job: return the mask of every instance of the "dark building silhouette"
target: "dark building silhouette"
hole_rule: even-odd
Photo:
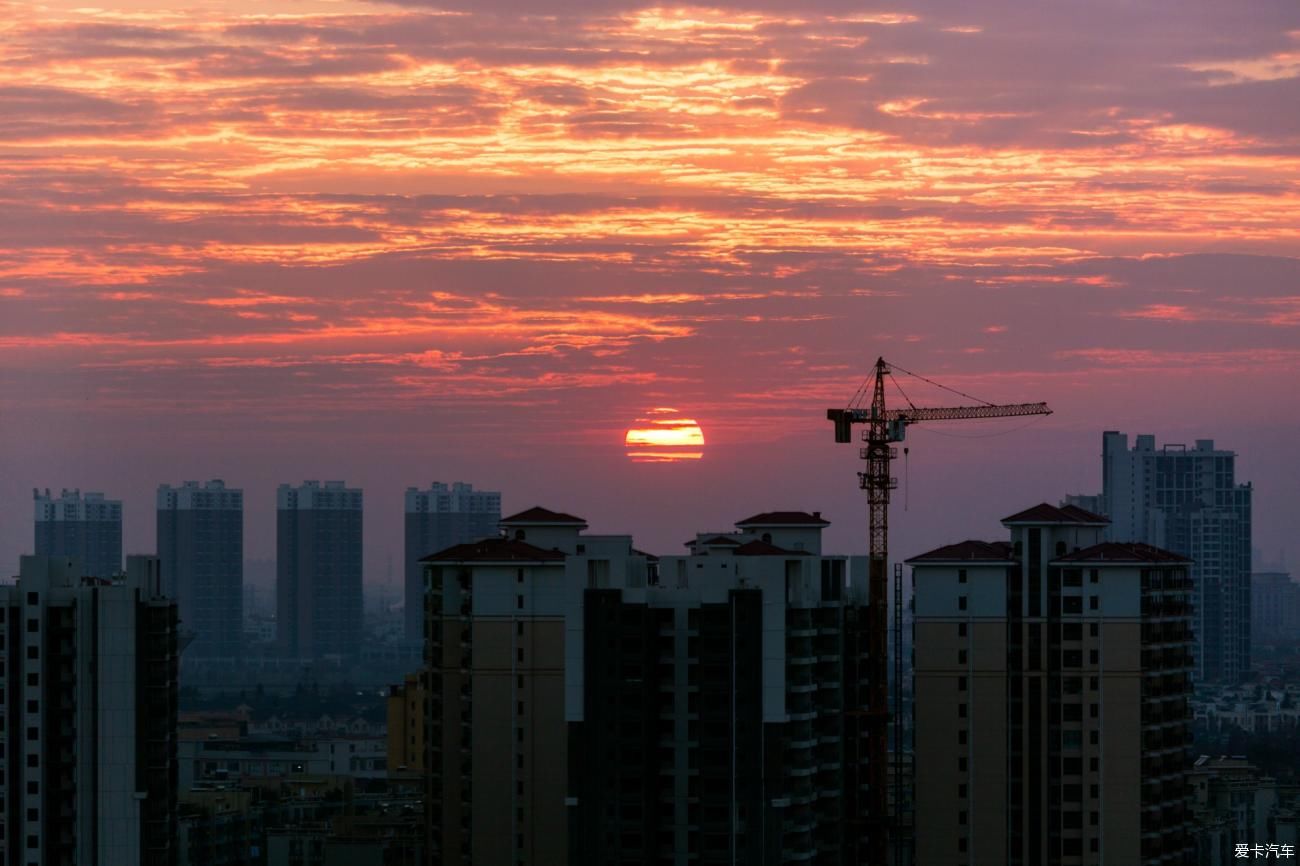
[[[162,484],[157,491],[157,549],[167,594],[177,601],[183,627],[195,636],[185,651],[188,658],[237,658],[243,654],[243,491],[227,488],[219,479],[202,485],[190,480],[178,488]]]
[[[120,500],[107,500],[102,493],[63,489],[56,500],[47,489],[43,492],[34,489],[35,554],[44,556],[74,558],[89,577],[109,578],[120,573],[122,566],[122,504]]]
[[[277,490],[277,638],[281,652],[288,657],[316,660],[329,656],[352,660],[359,657],[363,614],[362,564],[362,490],[348,487],[342,481],[308,482],[296,488],[284,483]]]
[[[162,593],[159,563],[156,557],[128,556],[126,574],[116,580],[82,577],[80,564],[68,557],[23,556],[17,584],[0,587],[0,603],[5,613],[2,645],[7,659],[0,684],[5,770],[0,776],[0,847],[3,863],[66,866],[86,863],[170,866],[176,862],[178,769],[176,754],[178,653],[176,605]]]
[[[419,644],[424,638],[424,577],[420,559],[452,546],[496,535],[501,515],[500,492],[475,490],[471,484],[456,482],[450,485],[433,482],[428,490],[408,488],[405,494],[404,618],[406,638]]]
[[[506,536],[456,546],[426,558],[428,573],[428,800],[431,850],[446,864],[767,863],[860,863],[861,789],[866,777],[860,725],[865,707],[865,581],[848,581],[849,559],[820,555],[821,515],[777,511],[742,521],[734,532],[704,533],[689,542],[690,555],[658,558],[633,549],[631,536],[587,536],[585,520],[535,507],[500,521]]]
[[[1192,659],[1190,560],[1147,544],[1102,541],[1107,519],[1072,505],[1059,508],[1043,504],[1004,519],[1011,541],[965,541],[913,557],[915,677],[915,792],[918,863],[937,866],[995,863],[1011,866],[1098,866],[1117,862],[1139,866],[1181,866],[1192,863],[1187,777]]]
[[[1216,448],[1213,439],[1196,440],[1194,447],[1170,443],[1157,448],[1154,435],[1138,435],[1131,450],[1126,435],[1113,430],[1103,433],[1103,489],[1099,504],[1111,523],[1105,538],[1119,542],[1142,542],[1179,553],[1192,559],[1191,574],[1195,588],[1196,676],[1207,682],[1236,683],[1251,670],[1252,485],[1235,481],[1235,452]],[[1073,497],[1067,500],[1082,506],[1083,498]]]

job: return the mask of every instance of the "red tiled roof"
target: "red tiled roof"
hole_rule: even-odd
[[[1045,502],[1003,519],[1002,524],[1031,523],[1097,524],[1102,525],[1109,523],[1108,519],[1074,506],[1057,507],[1046,503]]]
[[[820,511],[812,514],[800,511],[777,511],[760,513],[736,523],[736,527],[755,526],[828,526],[830,522],[821,518]]]
[[[806,551],[797,551],[785,549],[761,540],[753,540],[736,547],[733,553],[738,556],[790,555],[801,556],[808,555]]]
[[[987,542],[976,540],[968,540],[958,543],[944,546],[908,559],[906,563],[923,562],[947,562],[958,561],[981,562],[1005,562],[1013,560],[1013,549],[1010,543],[1001,541]]]
[[[569,514],[550,510],[539,506],[536,506],[502,519],[500,525],[515,524],[578,525],[586,526],[587,522],[583,519]]]
[[[456,545],[422,558],[421,562],[539,562],[562,561],[566,555],[559,551],[542,549],[528,543],[504,538],[490,538],[474,542]]]
[[[1188,563],[1192,561],[1186,557],[1148,544],[1137,543],[1104,542],[1063,556],[1055,557],[1053,562],[1087,562],[1092,563],[1109,562],[1130,563],[1134,562],[1153,563]]]
[[[721,535],[715,535],[710,537],[702,539],[696,539],[686,542],[686,546],[693,546],[697,544],[701,544],[709,546],[738,546],[741,542],[734,539]]]

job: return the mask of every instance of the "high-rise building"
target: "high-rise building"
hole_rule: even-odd
[[[362,570],[362,490],[348,487],[341,481],[308,481],[298,488],[284,483],[277,489],[277,637],[281,652],[288,657],[316,660],[331,657],[342,661],[356,658],[360,651],[363,603]]]
[[[51,496],[49,489],[34,490],[35,554],[44,556],[74,558],[85,572],[85,576],[109,578],[120,573],[122,566],[122,504],[120,500],[107,500],[102,493],[63,489],[57,499]]]
[[[1300,639],[1300,584],[1293,580],[1288,572],[1255,572],[1252,576],[1252,637],[1259,641]]]
[[[1106,519],[1077,507],[1040,505],[1004,519],[1010,541],[965,541],[910,558],[914,587],[914,740],[917,862],[933,866],[996,863],[1011,866],[1093,866],[1104,863],[1170,866],[1190,864],[1186,760],[1190,742],[1191,608],[1190,563],[1185,557],[1144,544],[1102,541]]]
[[[1112,520],[1106,536],[1110,541],[1146,543],[1190,557],[1195,590],[1196,678],[1210,682],[1237,682],[1250,672],[1251,664],[1251,568],[1252,486],[1235,482],[1235,452],[1215,448],[1213,439],[1196,440],[1194,448],[1170,444],[1157,448],[1153,435],[1138,435],[1131,451],[1125,434],[1110,430],[1103,434],[1103,472],[1102,513]]]
[[[659,559],[634,549],[630,535],[591,536],[580,518],[536,507],[501,521],[505,536],[457,546],[425,558],[429,579],[428,671],[431,713],[428,743],[430,842],[444,863],[502,864],[609,863],[719,864],[792,862],[853,863],[862,833],[860,799],[865,773],[862,717],[866,707],[865,560],[855,562],[858,579],[850,583],[848,558],[821,556],[821,515],[798,512],[766,513],[738,523],[736,532],[697,534],[687,555]]]
[[[178,488],[163,484],[157,490],[157,548],[167,595],[177,601],[183,628],[195,635],[185,652],[188,658],[237,658],[243,654],[243,490],[227,488],[221,480],[211,481],[201,486],[197,481],[186,481]]]
[[[424,640],[424,595],[423,572],[420,560],[424,557],[452,546],[496,535],[501,515],[501,493],[492,491],[475,491],[470,483],[456,482],[450,485],[434,482],[427,491],[411,487],[405,491],[404,619],[406,639],[418,643]]]
[[[178,766],[176,756],[178,654],[176,605],[162,594],[159,561],[156,557],[128,556],[125,576],[112,580],[82,576],[81,564],[69,557],[23,556],[16,584],[0,587],[4,618],[2,644],[7,661],[0,673],[1,712],[4,771],[0,775],[0,839],[3,863],[61,866],[90,863],[160,866],[176,863]]]

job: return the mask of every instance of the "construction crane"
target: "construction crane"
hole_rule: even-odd
[[[878,358],[872,374],[845,408],[827,409],[827,418],[833,422],[836,443],[852,442],[852,424],[864,424],[860,456],[866,463],[866,470],[858,473],[860,486],[868,495],[869,566],[866,623],[859,623],[852,638],[859,658],[865,650],[868,693],[866,712],[848,716],[851,729],[845,731],[854,767],[861,767],[862,731],[858,726],[864,720],[867,745],[866,802],[850,802],[850,815],[855,829],[850,844],[859,852],[855,862],[876,866],[885,866],[888,857],[887,754],[886,742],[889,718],[887,569],[888,565],[888,505],[898,480],[890,474],[890,462],[897,457],[896,443],[904,441],[907,425],[925,422],[1046,415],[1052,413],[1045,403],[995,405],[942,385]],[[896,370],[974,401],[980,405],[936,408],[917,408],[891,375]],[[894,581],[895,657],[895,707],[901,708],[902,569],[897,568]],[[886,408],[885,381],[889,375],[908,406],[900,409]],[[902,812],[901,770],[895,773],[895,817]],[[895,755],[902,757],[901,725],[895,725]],[[862,405],[868,393],[872,394],[869,405]],[[858,786],[853,801],[862,794]]]

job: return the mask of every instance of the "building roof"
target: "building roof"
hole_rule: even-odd
[[[974,540],[969,540],[944,546],[908,559],[906,563],[929,562],[1005,562],[1013,560],[1013,549],[1010,543],[1001,541],[989,542]]]
[[[1066,555],[1055,557],[1053,562],[1098,563],[1106,562],[1125,563],[1188,563],[1192,561],[1186,557],[1148,544],[1137,543],[1104,542]]]
[[[474,542],[456,545],[422,558],[420,562],[541,562],[562,561],[566,555],[559,551],[543,549],[522,541],[503,538],[489,538]]]
[[[720,534],[702,538],[691,539],[685,543],[685,546],[691,547],[699,544],[707,546],[738,546],[742,543],[737,540]]]
[[[766,555],[773,556],[779,555],[784,556],[788,555],[801,556],[809,555],[806,551],[788,550],[761,540],[754,540],[745,543],[735,548],[734,554],[740,556],[762,556]]]
[[[820,512],[809,513],[801,511],[776,511],[760,513],[736,523],[736,527],[757,526],[793,526],[822,527],[830,525],[828,521],[822,519]]]
[[[527,524],[546,525],[576,525],[587,526],[587,522],[583,519],[569,514],[550,510],[539,506],[535,506],[500,520],[501,525]]]
[[[1058,507],[1044,502],[1018,513],[1005,518],[1001,521],[1004,525],[1011,524],[1043,524],[1047,523],[1066,524],[1105,525],[1109,523],[1109,519],[1073,505]]]

